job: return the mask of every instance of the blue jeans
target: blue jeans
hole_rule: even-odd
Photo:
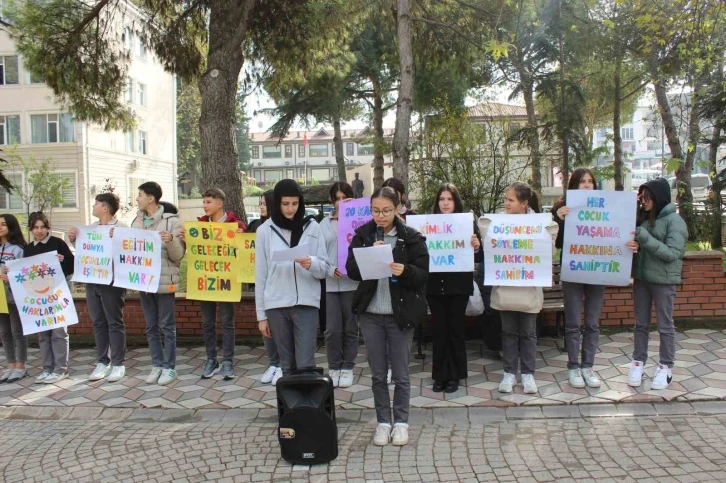
[[[166,294],[159,294],[140,292],[140,300],[146,323],[146,333],[153,367],[160,367],[164,369],[175,369],[176,351],[175,300],[174,293]],[[164,336],[164,344],[162,348],[161,335],[162,331]]]

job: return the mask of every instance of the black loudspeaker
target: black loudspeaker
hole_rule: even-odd
[[[280,377],[276,385],[278,416],[278,438],[283,459],[294,464],[317,464],[331,461],[338,457],[338,443],[333,382],[329,376],[320,374],[299,374]]]

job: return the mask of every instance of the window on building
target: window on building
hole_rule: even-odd
[[[279,181],[281,178],[281,171],[279,170],[265,170],[264,173],[265,181],[268,182],[275,181]]]
[[[128,77],[125,80],[124,95],[125,101],[129,103],[133,103],[133,80]]]
[[[298,157],[303,158],[305,157],[305,145],[301,144],[299,145],[298,146]]]
[[[138,196],[138,187],[147,181],[147,179],[138,177],[128,177],[128,203],[135,204],[135,201]]]
[[[78,184],[77,181],[77,173],[57,173],[61,178],[65,180],[65,187],[63,188],[61,193],[63,200],[56,208],[78,208],[77,189]]]
[[[15,85],[19,84],[19,77],[18,56],[0,56],[0,85]]]
[[[285,158],[292,158],[292,145],[286,145],[284,146]]]
[[[598,128],[597,131],[597,137],[600,138],[605,138],[607,135],[607,128]]]
[[[43,77],[39,75],[35,75],[31,72],[27,70],[28,83],[31,84],[43,84],[45,81]]]
[[[143,106],[147,106],[147,86],[141,83],[137,83],[136,94],[136,98],[137,104]]]
[[[331,154],[334,158],[336,155],[335,143],[332,143],[331,146]]]
[[[634,128],[630,127],[628,128],[621,128],[621,135],[622,139],[626,140],[630,140],[634,139]]]
[[[133,53],[135,41],[135,37],[134,33],[130,28],[126,28],[124,34],[124,46],[127,51],[131,54]]]
[[[262,172],[259,170],[254,170],[254,177],[257,183],[262,181]]]
[[[147,154],[147,133],[144,131],[137,131],[138,145],[138,152],[142,154]]]
[[[31,115],[31,143],[36,144],[66,142],[74,142],[74,127],[72,118],[70,114],[41,114],[39,115]]]
[[[374,153],[374,146],[371,144],[359,144],[358,147],[358,154],[359,156],[364,155],[373,155]]]
[[[0,187],[0,210],[23,210],[24,205],[18,189],[16,189],[11,193]],[[7,178],[11,183],[14,186],[22,189],[23,185],[23,175],[19,173],[4,173]]]
[[[6,145],[19,144],[21,143],[20,132],[20,116],[0,116],[0,145]]]
[[[136,35],[137,48],[136,52],[139,59],[144,60],[144,62],[147,58],[147,49],[142,39],[137,36]]]
[[[251,151],[250,155],[252,159],[259,159],[259,146],[251,146]]]
[[[328,144],[314,144],[310,143],[309,146],[309,157],[323,157],[328,156]]]
[[[320,182],[324,182],[329,180],[330,178],[330,170],[326,168],[324,169],[312,169],[311,172],[311,177],[317,181]]]
[[[655,126],[650,126],[647,130],[646,137],[653,138],[658,138],[659,136],[659,129]]]
[[[520,123],[516,122],[510,122],[508,126],[508,133],[509,137],[513,137],[516,136],[519,131],[520,131],[521,127]]]
[[[354,156],[354,144],[352,143],[346,143],[346,156]]]
[[[289,179],[293,179],[294,177],[294,169],[287,169],[286,172],[286,177]]]
[[[124,136],[125,134],[125,146],[126,152],[134,152],[134,136],[133,131],[125,131]]]
[[[281,158],[281,145],[275,145],[273,146],[263,146],[262,152],[263,156],[263,159],[268,159]]]

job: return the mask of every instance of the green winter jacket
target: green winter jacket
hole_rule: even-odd
[[[639,250],[634,259],[633,275],[635,279],[657,284],[673,285],[681,283],[682,259],[686,250],[686,243],[688,239],[688,231],[685,222],[677,212],[675,204],[670,203],[661,210],[652,227],[647,219],[642,225],[636,228],[635,240],[639,243]]]

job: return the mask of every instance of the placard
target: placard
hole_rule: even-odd
[[[255,271],[256,233],[237,233],[236,240],[237,252],[237,256],[239,263],[238,282],[254,284],[255,282]]]
[[[522,215],[494,214],[484,216],[491,220],[484,241],[484,285],[497,286],[515,286],[552,287],[552,237],[546,228],[553,220],[550,214],[532,214]]]
[[[473,216],[469,213],[456,213],[452,214],[408,215],[406,220],[406,224],[413,227],[426,237],[426,243],[430,259],[429,272],[474,272],[474,249],[471,244],[471,240],[473,233]]]
[[[636,224],[637,196],[633,191],[568,190],[566,199],[570,214],[565,216],[561,281],[601,285],[625,286],[630,283],[633,253],[624,243],[632,239]]]
[[[110,231],[113,226],[107,225],[94,225],[78,227],[78,233],[76,237],[73,281],[83,283],[90,283],[108,285],[113,282],[113,273],[112,264],[113,260],[112,243]]]
[[[4,314],[8,314],[9,312],[7,294],[5,290],[4,283],[0,283],[0,313]]]
[[[338,232],[338,253],[337,268],[344,274],[348,274],[345,267],[347,259],[349,246],[357,228],[365,224],[372,219],[372,215],[370,207],[370,200],[367,198],[361,198],[339,203],[338,207],[339,211]]]
[[[30,257],[7,261],[5,265],[9,268],[8,276],[11,288],[23,327],[23,334],[27,335],[76,324],[78,317],[71,293],[55,251]]]
[[[145,292],[156,293],[159,287],[161,268],[162,242],[160,232],[140,229],[116,227],[112,241],[113,252],[114,284],[117,287],[130,289]]]
[[[236,238],[237,224],[231,223],[186,222],[187,268],[187,299],[220,302],[239,302],[241,298],[241,284],[238,280],[239,274],[239,262],[237,257]]]

